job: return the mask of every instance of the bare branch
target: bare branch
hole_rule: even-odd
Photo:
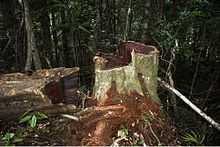
[[[163,82],[160,78],[156,79],[159,81],[162,86],[166,88],[171,92],[175,94],[188,105],[197,113],[206,120],[213,126],[218,130],[220,131],[220,124],[218,123],[209,116],[206,114],[199,108],[188,99],[182,94],[179,91],[172,87],[164,81]]]

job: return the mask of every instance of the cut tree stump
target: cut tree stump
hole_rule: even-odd
[[[159,51],[155,47],[151,46],[147,46],[141,43],[133,42],[130,41],[122,44],[119,49],[119,55],[114,56],[108,55],[95,56],[94,60],[95,62],[95,83],[93,93],[94,98],[100,103],[98,104],[104,104],[109,97],[108,91],[113,87],[117,89],[114,89],[120,94],[128,95],[132,92],[136,92],[141,95],[150,98],[155,102],[160,103],[157,93],[157,85],[158,59]]]
[[[32,108],[36,107],[52,105],[58,103],[69,103],[74,104],[78,101],[77,90],[79,87],[79,68],[67,68],[61,67],[63,68],[59,68],[39,70],[29,75],[21,73],[13,73],[9,74],[1,75],[0,80],[0,120],[9,120],[10,117],[13,118],[19,115]]]
[[[130,41],[128,42],[123,42],[119,47],[117,55],[101,53],[94,57],[95,67],[95,80],[93,92],[93,98],[97,101],[97,105],[94,110],[96,112],[87,114],[86,117],[81,117],[80,122],[83,126],[87,132],[87,136],[82,137],[81,145],[111,145],[114,141],[112,136],[117,137],[117,131],[120,130],[120,126],[127,126],[129,130],[135,130],[133,131],[143,136],[142,140],[149,145],[159,145],[163,144],[168,145],[176,145],[176,137],[175,130],[161,114],[160,104],[160,100],[157,94],[157,84],[158,60],[159,52],[155,47],[146,45],[144,44]],[[125,143],[124,145],[129,145]],[[156,135],[154,132],[155,129]]]

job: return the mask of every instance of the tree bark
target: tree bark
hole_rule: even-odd
[[[43,0],[42,0],[38,2],[40,3],[39,4],[43,5],[44,7],[43,11],[42,9],[42,14],[40,18],[40,22],[42,30],[43,47],[42,52],[43,50],[43,54],[41,54],[44,58],[50,62],[53,61],[53,56],[55,52],[53,47],[52,49],[52,41],[50,29],[50,21],[49,14],[47,8],[47,1]]]
[[[24,7],[25,19],[25,25],[27,33],[27,56],[25,68],[25,71],[29,71],[31,70],[32,62],[33,60],[35,68],[36,69],[41,69],[42,67],[38,51],[36,48],[36,45],[34,33],[32,27],[33,26],[32,23],[32,19],[30,14],[29,5],[28,1],[27,0],[23,0]]]
[[[78,76],[79,68],[54,68],[56,69],[42,70],[38,70],[31,75],[28,75],[20,73],[5,74],[0,77],[0,111],[1,113],[9,111],[13,114],[17,114],[13,110],[16,108],[22,110],[27,110],[33,107],[56,104],[57,103],[68,103],[77,104],[79,101],[77,91],[79,87],[79,78]],[[6,116],[2,114],[0,116]],[[0,118],[1,120],[5,118]]]
[[[136,92],[141,95],[150,98],[155,102],[160,103],[157,93],[157,82],[158,60],[158,51],[155,47],[151,46],[145,46],[144,44],[132,42],[128,42],[123,44],[124,48],[119,49],[119,54],[123,58],[117,57],[113,57],[109,58],[105,57],[99,57],[97,56],[94,58],[95,62],[95,83],[93,93],[94,96],[98,101],[101,104],[105,103],[106,100],[110,98],[110,96],[108,93],[111,88],[115,88],[115,90],[120,94],[130,95],[132,92]],[[123,63],[127,63],[129,64],[123,67]],[[121,65],[114,65],[119,63],[121,59]],[[116,59],[116,62],[111,59]],[[116,68],[113,67],[116,66]]]
[[[61,59],[63,56],[62,57],[63,53],[60,49],[58,52],[58,42],[57,31],[55,29],[56,23],[55,19],[55,15],[54,12],[52,12],[48,15],[50,16],[51,30],[52,37],[53,43],[53,47],[55,51],[55,55],[53,55],[53,62],[55,66],[64,66],[63,61],[63,60],[62,58],[60,63],[59,61],[60,61],[59,55],[58,57],[58,53],[60,53]]]
[[[175,133],[167,123],[161,114],[160,103],[157,93],[157,84],[158,58],[159,52],[154,46],[147,46],[141,43],[129,41],[130,42],[123,42],[120,46],[118,55],[111,55],[102,53],[94,58],[95,64],[95,83],[93,91],[93,96],[97,101],[98,105],[95,107],[96,113],[90,113],[86,119],[82,122],[86,122],[85,126],[90,130],[85,138],[85,142],[81,141],[83,145],[109,145],[112,141],[111,137],[114,136],[114,132],[123,124],[127,126],[131,125],[138,120],[138,122],[142,120],[144,115],[145,115],[158,121],[147,121],[154,138],[155,138],[155,144],[159,145],[162,143],[160,138],[163,138],[170,143],[172,142],[167,136],[161,136],[164,129],[171,130],[169,133],[174,137]],[[146,137],[145,141],[151,142]],[[153,127],[155,123],[158,127]],[[158,131],[154,134],[154,129]],[[145,119],[143,123],[147,123]]]

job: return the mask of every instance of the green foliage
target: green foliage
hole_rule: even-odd
[[[37,122],[41,121],[42,120],[48,119],[48,118],[44,113],[38,112],[34,112],[30,113],[24,113],[24,116],[23,114],[19,121],[19,123],[24,123],[28,124],[31,128],[36,128],[37,124]]]
[[[189,143],[189,145],[203,145],[206,135],[205,134],[192,131],[188,133],[185,133],[182,137],[182,138],[184,142]]]
[[[26,112],[20,117],[19,122],[19,124],[26,124],[31,127],[17,127],[15,133],[13,133],[10,131],[8,131],[0,137],[6,146],[17,145],[18,145],[24,141],[24,138],[28,135],[26,134],[33,132],[38,131],[40,130],[35,130],[36,126],[37,128],[38,123],[44,120],[46,120],[49,118],[44,113],[38,112]],[[15,129],[13,126],[13,130]],[[40,124],[39,125],[40,127]]]
[[[176,55],[177,55],[176,59],[179,61],[186,60],[184,61],[195,60],[198,58],[194,58],[198,51],[198,48],[204,47],[208,42],[206,38],[206,34],[211,31],[218,29],[216,26],[214,30],[213,26],[219,22],[217,21],[210,23],[209,21],[213,20],[213,13],[212,5],[208,1],[204,0],[192,0],[194,1],[189,1],[183,6],[178,8],[177,15],[176,19],[169,19],[172,18],[172,15],[168,14],[162,19],[160,20],[158,24],[153,27],[152,34],[158,42],[159,46],[163,49],[162,56],[166,56],[170,49],[176,48]],[[178,42],[178,46],[177,48],[175,42]],[[211,40],[214,41],[215,39]],[[212,29],[209,28],[212,27]]]
[[[94,45],[90,42],[94,42],[94,37],[90,36],[94,36],[95,24],[94,17],[95,19],[95,10],[94,3],[93,3],[89,1],[86,2],[78,0],[73,0],[75,1],[69,0],[49,0],[48,2],[48,6],[51,11],[56,15],[56,24],[53,25],[53,29],[57,32],[61,32],[61,35],[65,35],[65,33],[72,32],[75,36],[73,37],[77,37],[74,39],[80,40],[80,48],[85,47],[89,50],[88,51],[95,55],[96,50],[95,52]],[[62,43],[66,43],[64,42],[63,42],[60,40]]]
[[[117,137],[118,136],[119,137],[123,137],[127,138],[129,134],[128,129],[128,128],[123,125],[122,125],[118,131]]]
[[[5,133],[3,137],[2,138],[2,139],[4,142],[6,146],[8,146],[12,144],[13,139],[15,135],[16,134],[12,133],[6,132],[8,133]]]
[[[15,133],[14,133],[9,132],[5,133],[1,139],[2,139],[3,142],[4,140],[5,146],[10,146],[16,144],[14,143],[19,143],[23,141],[23,139],[18,137],[16,137]]]
[[[135,146],[142,146],[144,143],[143,137],[140,136],[137,132],[133,132],[133,133],[130,131],[129,130],[126,126],[122,125],[121,126],[117,133],[117,137],[122,138],[126,141],[127,141],[131,144]]]

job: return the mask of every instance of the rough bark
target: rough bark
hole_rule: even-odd
[[[157,94],[157,82],[158,60],[158,51],[155,47],[151,46],[145,46],[144,44],[132,42],[128,42],[124,44],[124,48],[119,49],[119,54],[123,58],[117,57],[112,57],[110,58],[106,57],[102,57],[96,56],[94,60],[95,60],[95,83],[93,93],[94,97],[101,103],[104,103],[108,98],[107,92],[114,84],[119,94],[128,94],[134,92],[136,92],[141,95],[146,97],[150,97],[154,101],[159,103],[160,101]],[[123,67],[123,63],[127,63],[129,64]],[[113,61],[114,58],[118,60]],[[116,66],[116,68],[113,67]]]
[[[5,74],[0,77],[0,113],[7,112],[13,112],[10,114],[14,114],[15,107],[16,108],[21,111],[28,110],[33,107],[39,106],[50,105],[57,103],[72,103],[77,104],[76,101],[78,101],[77,96],[77,90],[79,87],[79,78],[78,76],[79,68],[55,68],[57,69],[43,70],[39,70],[32,74],[33,75],[28,75],[20,73]],[[0,116],[6,116],[2,114]],[[0,118],[1,120],[5,118]]]
[[[113,141],[112,138],[120,127],[122,125],[127,125],[129,130],[133,130],[137,133],[143,134],[143,140],[149,145],[175,144],[175,130],[168,123],[161,114],[160,105],[160,101],[157,95],[157,81],[158,59],[158,50],[152,46],[147,46],[141,43],[134,42],[128,41],[130,42],[123,42],[120,46],[118,55],[112,55],[101,53],[94,58],[95,64],[95,83],[93,93],[94,98],[97,99],[98,105],[94,108],[95,112],[88,113],[84,118],[78,120],[84,125],[82,126],[86,128],[87,134],[81,141],[81,145],[111,145]],[[134,129],[135,123],[137,121],[137,126],[141,125],[142,119],[144,123],[143,125],[145,129],[139,128]],[[163,130],[168,130],[164,135]],[[146,120],[146,118],[152,118],[152,120]],[[152,134],[153,140],[148,134]],[[156,130],[156,133],[153,131]]]

